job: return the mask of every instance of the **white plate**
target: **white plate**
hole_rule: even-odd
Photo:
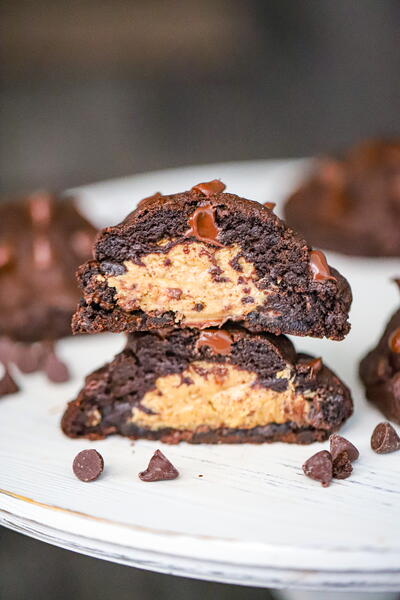
[[[389,279],[400,272],[399,260],[368,260],[329,255],[330,261],[350,280],[354,294],[351,333],[343,343],[297,338],[296,347],[322,356],[352,388],[356,412],[342,431],[360,448],[361,456],[350,479],[336,482],[326,489],[303,476],[300,466],[308,456],[328,444],[305,447],[290,445],[180,446],[162,447],[166,454],[179,469],[182,477],[174,481],[145,484],[136,477],[160,443],[113,438],[95,443],[66,439],[57,427],[66,402],[75,396],[86,374],[109,359],[124,345],[119,335],[87,336],[61,341],[60,352],[73,369],[73,380],[61,386],[48,383],[41,374],[20,377],[23,392],[0,401],[0,522],[6,526],[44,541],[100,558],[158,571],[206,579],[262,586],[285,587],[399,590],[400,582],[400,454],[378,456],[369,449],[370,432],[382,416],[365,402],[357,377],[358,360],[377,339],[386,320],[398,304],[398,292]],[[281,201],[309,163],[302,161],[261,161],[196,167],[153,173],[89,186],[80,190],[84,210],[101,225],[118,222],[143,197],[158,191],[169,192],[185,189],[200,181],[221,178],[231,191],[262,201]],[[96,483],[82,484],[71,473],[72,458],[80,449],[96,446],[103,454],[107,468]]]

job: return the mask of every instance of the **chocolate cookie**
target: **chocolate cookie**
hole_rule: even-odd
[[[365,386],[366,394],[367,398],[377,406],[388,419],[400,424],[400,308],[392,317],[376,347],[365,356],[360,365],[360,376]]]
[[[0,287],[2,291],[0,295],[0,337],[5,336],[17,341],[34,342],[46,339],[56,339],[70,334],[70,321],[79,299],[75,278],[75,271],[82,262],[90,257],[95,233],[95,229],[78,211],[72,199],[58,199],[44,192],[39,192],[19,201],[0,204]]]
[[[201,329],[236,322],[253,332],[266,331],[278,335],[283,333],[297,335],[341,339],[349,332],[348,313],[351,302],[351,290],[346,280],[336,271],[328,266],[322,252],[311,249],[303,238],[291,230],[267,206],[223,192],[224,184],[216,181],[195,186],[190,191],[168,196],[155,195],[146,199],[119,225],[104,229],[96,239],[95,258],[81,267],[78,276],[83,296],[80,306],[73,319],[74,333],[129,332],[176,327]]]
[[[289,199],[285,208],[285,217],[289,225],[302,233],[310,243],[323,248],[351,255],[380,256],[400,256],[400,139],[384,141],[368,141],[352,149],[342,158],[321,160],[314,169],[309,178]]]
[[[89,375],[77,399],[70,403],[62,419],[62,429],[67,436],[97,439],[116,433],[134,438],[157,439],[167,443],[176,443],[183,440],[192,443],[230,443],[251,442],[255,443],[279,441],[304,444],[327,439],[352,413],[352,402],[349,390],[322,361],[303,354],[297,354],[289,338],[267,334],[252,334],[240,328],[213,329],[201,330],[188,329],[129,334],[125,349],[115,357],[113,361]]]

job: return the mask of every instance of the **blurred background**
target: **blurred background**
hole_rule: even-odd
[[[274,157],[303,156],[341,147],[365,136],[399,132],[400,80],[400,42],[399,37],[400,3],[396,0],[121,0],[35,0],[1,0],[0,47],[2,80],[0,125],[1,192],[6,194],[44,186],[62,188],[147,170],[196,163]]]
[[[42,187],[59,189],[138,172],[187,164],[259,158],[304,156],[338,149],[363,137],[400,133],[400,4],[398,0],[129,0],[51,0],[2,0],[0,7],[0,62],[1,69],[0,124],[0,192],[3,197]],[[0,529],[0,600],[48,598],[100,599],[196,598],[269,599],[268,591],[196,582],[134,570],[75,555]]]

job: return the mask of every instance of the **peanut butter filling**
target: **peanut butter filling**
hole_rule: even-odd
[[[240,252],[240,247],[236,245],[225,247],[211,247],[204,242],[192,242],[178,243],[166,253],[152,253],[142,257],[142,265],[127,261],[123,262],[127,271],[120,275],[107,277],[107,284],[116,289],[116,302],[123,310],[130,311],[140,309],[147,313],[174,311],[176,323],[194,327],[206,327],[212,325],[220,325],[229,319],[240,320],[258,306],[264,304],[269,292],[256,287],[257,276],[253,265],[241,257],[237,260],[242,270],[238,271],[232,267],[231,262]]]
[[[154,389],[146,393],[140,403],[149,413],[134,406],[130,422],[140,427],[152,430],[167,428],[187,430],[195,430],[199,427],[203,426],[215,429],[222,427],[248,429],[273,423],[283,423],[291,420],[299,425],[306,425],[309,406],[302,395],[295,393],[293,384],[290,380],[290,369],[278,373],[278,377],[288,378],[288,388],[281,393],[256,384],[256,374],[229,364],[219,364],[208,361],[198,361],[190,364],[188,368],[180,374],[176,374],[160,377],[156,380]]]

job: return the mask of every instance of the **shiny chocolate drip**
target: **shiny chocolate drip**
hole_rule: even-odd
[[[308,361],[307,365],[310,369],[310,377],[312,378],[319,372],[320,372],[323,366],[323,363],[321,358],[316,358],[309,361]]]
[[[200,183],[192,187],[192,190],[199,192],[208,197],[213,195],[224,191],[226,187],[224,183],[216,179],[209,182]]]
[[[391,351],[392,352],[396,354],[400,354],[400,327],[393,331],[389,338],[389,347]]]
[[[228,355],[231,351],[231,347],[233,342],[231,335],[225,331],[203,330],[200,335],[197,342],[197,348],[204,346],[208,346],[214,354]]]
[[[162,196],[163,195],[159,192],[157,192],[152,195],[144,198],[138,203],[137,208],[139,208],[149,201],[157,198],[161,198]]]
[[[219,246],[224,246],[216,239],[219,233],[219,229],[215,221],[215,208],[209,204],[197,208],[191,216],[188,221],[190,228],[186,234],[186,236],[193,236],[200,240]]]
[[[323,252],[318,250],[312,250],[310,253],[310,265],[313,276],[313,280],[321,282],[323,281],[330,280],[336,281],[336,277],[332,276],[325,256]]]
[[[265,202],[264,201],[263,206],[272,211],[275,208],[276,204],[277,203],[271,202]]]

